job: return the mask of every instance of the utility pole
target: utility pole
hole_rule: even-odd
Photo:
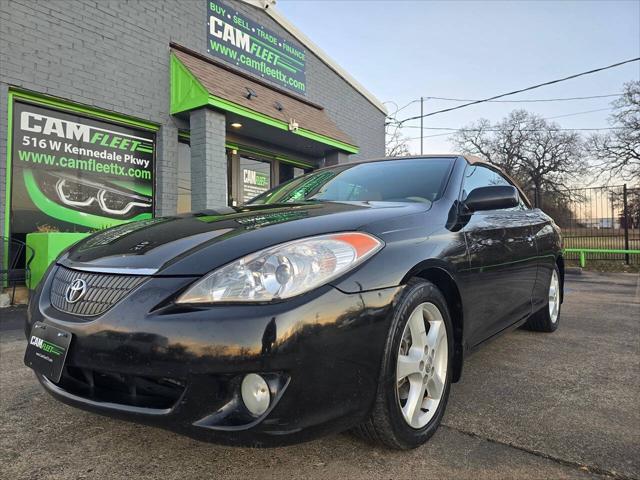
[[[423,109],[424,97],[421,97],[420,102],[421,107],[420,110],[420,154],[423,155],[423,132],[424,134],[423,127]]]

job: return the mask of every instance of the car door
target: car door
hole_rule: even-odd
[[[474,346],[529,315],[532,310],[532,293],[535,282],[537,269],[537,249],[531,225],[530,211],[527,205],[521,200],[520,205],[513,208],[475,212],[466,219],[463,229],[467,248],[469,266],[462,276],[465,293],[465,310],[468,345]],[[513,185],[500,172],[485,165],[476,164],[467,166],[464,176],[460,200],[464,201],[467,195],[475,188],[495,185]]]

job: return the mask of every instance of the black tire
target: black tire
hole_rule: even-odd
[[[449,396],[453,362],[453,328],[445,298],[435,285],[422,279],[414,278],[408,282],[395,310],[385,347],[378,388],[372,411],[368,419],[353,430],[356,435],[368,441],[396,449],[410,449],[423,445],[435,432],[443,417]],[[437,306],[444,320],[448,343],[448,360],[443,392],[435,414],[423,428],[414,429],[404,420],[396,391],[396,366],[399,348],[405,326],[411,314],[418,305],[429,301]]]
[[[558,328],[560,321],[561,307],[560,296],[558,300],[556,321],[553,321],[549,310],[549,303],[548,300],[544,307],[540,309],[531,316],[524,325],[524,328],[531,331],[544,332],[554,332]],[[560,283],[561,279],[560,272],[557,265],[554,265],[554,270]],[[549,290],[551,283],[551,277],[550,275],[549,284],[547,287],[547,291]],[[562,285],[558,283],[559,288],[562,289]]]

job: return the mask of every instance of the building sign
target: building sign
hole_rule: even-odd
[[[218,0],[207,0],[207,49],[210,54],[233,64],[242,69],[300,94],[305,94],[306,83],[305,72],[305,52],[301,47],[286,40]]]
[[[27,233],[37,231],[65,231],[86,232],[128,222],[152,217],[155,135],[145,130],[126,127],[17,101],[13,103],[11,156],[12,166],[11,202],[11,233]]]
[[[270,179],[269,174],[245,168],[242,170],[243,180],[242,184],[243,188],[243,203],[269,190],[270,186]]]

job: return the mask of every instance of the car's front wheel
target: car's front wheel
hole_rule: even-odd
[[[360,436],[393,448],[406,449],[417,447],[428,440],[436,430],[444,414],[450,389],[453,351],[452,325],[445,298],[435,285],[422,279],[412,279],[407,285],[395,310],[385,349],[378,389],[372,412],[367,421],[357,427],[355,431]]]

